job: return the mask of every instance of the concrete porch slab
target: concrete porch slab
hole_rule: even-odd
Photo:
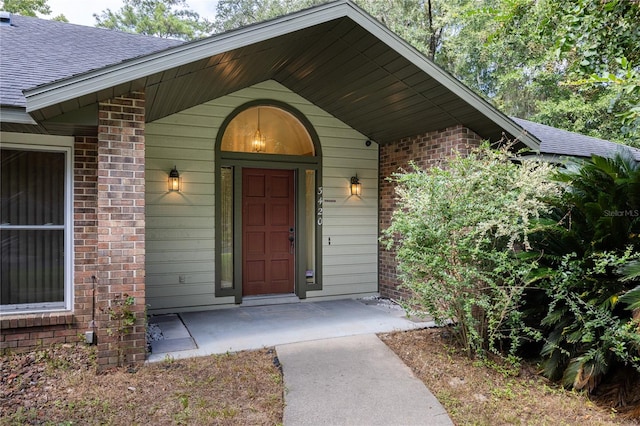
[[[174,358],[184,358],[241,351],[292,343],[348,336],[415,329],[434,326],[434,322],[426,320],[419,322],[408,319],[400,307],[391,303],[383,304],[350,299],[340,300],[232,308],[208,311],[183,313],[179,314],[188,332],[194,340],[197,348],[186,350],[158,352],[154,349],[148,358],[149,362],[161,361],[168,355]]]
[[[163,339],[159,340],[155,340],[151,342],[151,349],[153,354],[164,354],[187,350],[198,349],[192,337],[180,318],[177,314],[168,314],[166,315],[153,316],[148,319],[149,324],[155,324],[161,331]]]

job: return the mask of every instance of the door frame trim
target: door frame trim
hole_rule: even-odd
[[[307,235],[304,213],[306,209],[306,171],[311,170],[315,171],[316,180],[315,185],[316,213],[318,200],[317,191],[322,185],[322,152],[319,138],[310,121],[298,110],[282,102],[268,99],[250,101],[236,108],[223,122],[216,137],[214,166],[215,170],[215,238],[215,297],[226,297],[233,296],[236,304],[242,303],[242,284],[243,280],[242,269],[242,168],[273,169],[286,169],[294,171],[295,187],[295,225],[298,242]],[[220,149],[222,137],[230,121],[242,111],[257,105],[271,106],[281,108],[295,116],[306,128],[313,142],[316,155],[314,157],[252,153],[224,152]],[[222,227],[220,193],[221,195],[221,171],[222,167],[233,167],[233,234],[233,249],[234,265],[233,288],[223,288],[221,286],[221,241],[217,236]],[[306,249],[303,244],[296,244],[295,259],[295,275],[294,292],[301,299],[306,299],[307,291],[322,290],[322,226],[318,225],[316,220],[315,230],[316,234],[315,282],[311,285],[306,283],[306,271],[302,264],[303,259],[306,259]]]

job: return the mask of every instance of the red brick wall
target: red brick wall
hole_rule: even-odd
[[[143,93],[134,93],[126,97],[119,97],[99,104],[97,181],[98,187],[97,244],[98,248],[97,297],[98,302],[97,321],[98,354],[97,358],[99,369],[109,368],[120,364],[138,364],[143,362],[146,356],[145,327],[146,322],[145,313],[145,149],[144,138],[145,116],[145,101]],[[118,333],[119,325],[110,318],[109,311],[118,309],[114,302],[127,296],[135,297],[135,304],[129,308],[135,314],[135,325],[125,333]]]
[[[410,168],[409,163],[414,162],[417,167],[424,168],[431,167],[456,152],[467,153],[470,147],[477,146],[482,142],[481,138],[472,131],[460,125],[440,131],[436,131],[399,140],[389,144],[381,145],[379,149],[380,161],[380,180],[379,184],[380,194],[379,226],[381,231],[389,227],[395,204],[395,196],[394,183],[387,180],[393,174]],[[411,295],[407,290],[398,288],[400,283],[397,277],[395,254],[380,245],[379,256],[379,289],[381,296],[396,299],[406,299]]]
[[[73,312],[28,314],[0,317],[0,350],[15,352],[28,350],[41,345],[82,342],[86,330],[96,330],[98,349],[97,359],[100,370],[123,364],[138,364],[143,362],[146,356],[145,325],[145,149],[144,141],[145,111],[144,93],[134,93],[126,96],[99,103],[99,124],[97,137],[76,137],[74,148],[74,291]],[[117,330],[118,326],[109,316],[109,309],[115,307],[113,302],[125,296],[133,296],[135,301],[131,309],[135,317],[135,324],[127,333],[120,336]]]
[[[60,343],[75,343],[84,340],[84,331],[89,330],[92,310],[92,276],[96,274],[97,241],[97,138],[83,137],[76,137],[74,143],[74,176],[73,180],[74,202],[73,210],[74,244],[74,313],[63,313],[59,312],[2,316],[0,320],[0,350],[14,352],[28,351],[38,346]]]
[[[75,148],[74,175],[74,310],[75,322],[80,329],[78,331],[83,335],[85,331],[94,330],[93,318],[94,302],[94,293],[97,270],[97,248],[98,242],[97,219],[97,157],[98,139],[94,137],[76,137]]]

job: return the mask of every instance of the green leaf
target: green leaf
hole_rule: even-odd
[[[628,306],[625,309],[632,310],[640,309],[640,284],[638,286],[619,297],[618,301]]]
[[[631,262],[621,268],[620,273],[624,276],[620,279],[623,281],[628,281],[635,280],[640,278],[640,261],[634,261],[636,262]]]

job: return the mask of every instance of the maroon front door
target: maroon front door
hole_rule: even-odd
[[[294,170],[248,169],[244,168],[243,173],[243,281],[243,296],[265,294],[294,293],[295,249],[294,245],[295,235]]]

